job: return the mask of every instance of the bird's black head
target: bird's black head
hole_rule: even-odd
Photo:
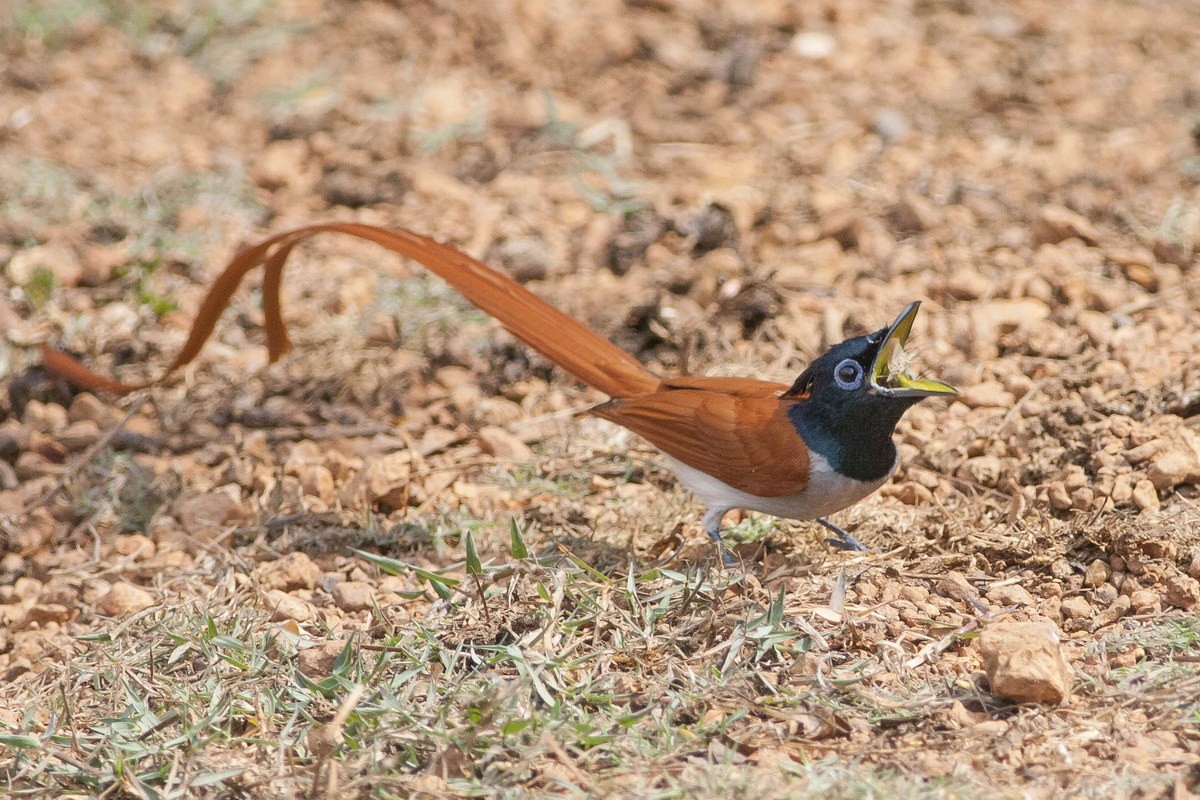
[[[907,307],[888,328],[844,341],[830,348],[804,371],[785,395],[800,400],[789,410],[789,417],[810,449],[823,457],[841,474],[863,481],[877,480],[887,475],[895,462],[896,452],[892,437],[896,424],[907,409],[926,397],[957,394],[954,388],[940,381],[914,377],[908,371],[904,349],[920,303],[915,301]]]

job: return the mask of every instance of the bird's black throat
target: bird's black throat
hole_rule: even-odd
[[[921,398],[890,398],[867,396],[833,398],[819,394],[792,406],[788,412],[789,419],[810,450],[822,456],[838,474],[861,481],[876,481],[888,476],[895,463],[897,451],[892,438],[898,421]]]

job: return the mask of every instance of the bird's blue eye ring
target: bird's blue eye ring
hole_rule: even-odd
[[[849,391],[858,389],[862,384],[864,373],[863,367],[854,359],[848,358],[840,362],[834,370],[834,379],[839,388]]]

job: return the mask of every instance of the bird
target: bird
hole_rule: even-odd
[[[257,264],[265,265],[264,305],[271,361],[289,349],[277,292],[288,253],[303,239],[321,232],[339,232],[370,240],[421,263],[531,348],[580,381],[609,397],[588,411],[640,435],[662,453],[679,480],[706,508],[701,525],[727,564],[735,561],[722,543],[721,522],[732,509],[747,510],[791,520],[815,520],[838,536],[830,542],[845,549],[865,550],[859,541],[826,518],[878,490],[896,470],[900,462],[893,438],[897,424],[906,411],[926,398],[958,394],[950,384],[909,373],[908,341],[921,302],[910,302],[887,327],[834,344],[809,364],[791,384],[737,377],[701,376],[657,377],[633,356],[507,276],[454,247],[406,229],[338,222],[316,224],[271,237],[236,254],[204,300],[184,348],[167,373],[188,362],[200,349],[242,277]],[[45,364],[79,383],[124,393],[139,387],[101,377],[59,352],[43,348]]]

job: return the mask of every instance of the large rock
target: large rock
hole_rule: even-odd
[[[992,623],[984,629],[978,640],[992,694],[997,697],[1019,703],[1060,704],[1069,697],[1071,686],[1069,668],[1061,652],[1060,633],[1051,622],[1033,621],[1025,622]]]

